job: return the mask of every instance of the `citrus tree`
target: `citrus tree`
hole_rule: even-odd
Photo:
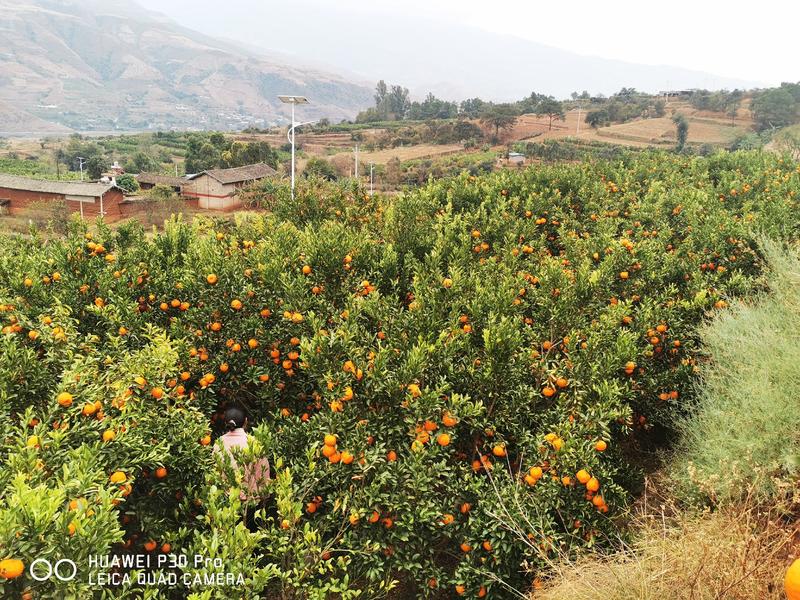
[[[726,307],[727,298],[758,289],[760,261],[753,239],[762,233],[784,238],[797,236],[799,170],[780,156],[741,152],[702,158],[645,152],[616,161],[544,167],[472,177],[466,173],[393,198],[373,197],[347,183],[301,182],[294,205],[280,186],[251,190],[250,202],[273,210],[238,214],[231,220],[199,217],[189,224],[176,217],[151,235],[134,222],[112,230],[100,223],[91,233],[78,221],[62,239],[39,234],[0,241],[0,560],[1,591],[30,597],[85,596],[102,587],[110,598],[134,594],[171,597],[145,580],[117,586],[90,580],[90,556],[200,556],[201,561],[143,570],[154,576],[178,572],[190,598],[230,597],[243,588],[250,597],[368,598],[398,587],[409,596],[505,597],[544,578],[549,560],[607,542],[618,534],[619,519],[641,479],[634,457],[639,446],[669,439],[671,421],[688,407],[698,352],[694,329],[708,312]],[[268,455],[274,476],[271,498],[248,530],[236,473],[225,473],[211,451],[222,430],[221,412],[231,403],[243,404],[251,415],[253,446],[241,462]],[[39,557],[77,562],[79,575],[69,582],[33,578],[28,567]],[[207,582],[221,571],[243,579]]]

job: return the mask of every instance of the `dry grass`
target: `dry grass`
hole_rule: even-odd
[[[435,157],[464,151],[463,146],[458,144],[443,145],[437,144],[419,144],[421,145],[406,146],[370,152],[361,151],[359,158],[362,168],[370,162],[377,164],[385,164],[394,158],[404,161],[425,158]],[[333,155],[329,160],[337,160],[341,155],[351,159],[353,158],[353,151],[346,152]]]
[[[782,580],[785,570],[798,551],[796,539],[800,533],[800,525],[795,521],[793,525],[786,524],[791,514],[786,505],[764,506],[747,499],[740,504],[728,506],[715,512],[683,513],[668,501],[654,507],[640,508],[635,523],[637,534],[635,540],[616,553],[604,556],[595,555],[576,561],[564,561],[553,564],[555,576],[531,597],[536,600],[659,600],[668,599],[705,600],[766,600],[783,598]]]

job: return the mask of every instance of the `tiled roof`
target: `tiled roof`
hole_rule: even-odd
[[[190,180],[205,174],[223,184],[235,183],[260,179],[276,175],[277,171],[265,163],[256,164],[239,167],[224,169],[217,169],[207,170],[201,173],[191,176]]]
[[[160,175],[162,174],[144,172],[137,175],[135,177],[140,184],[143,183],[156,185],[179,186],[186,182],[185,178],[174,176]]]
[[[64,181],[42,180],[33,179],[12,175],[0,174],[0,188],[5,188],[36,192],[93,197],[98,197],[116,186],[110,183],[95,183]]]

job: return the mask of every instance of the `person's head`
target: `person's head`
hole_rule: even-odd
[[[247,423],[247,418],[245,412],[239,407],[235,406],[231,406],[225,409],[224,418],[225,427],[227,431],[232,431],[236,429],[245,427]]]

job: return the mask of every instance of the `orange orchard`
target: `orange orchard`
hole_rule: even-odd
[[[233,221],[203,217],[190,224],[176,218],[152,236],[133,223],[90,233],[76,221],[65,238],[0,237],[0,374],[9,417],[0,424],[0,436],[14,448],[0,467],[16,485],[0,491],[0,522],[11,528],[3,555],[26,563],[65,540],[85,552],[185,552],[223,540],[235,565],[269,564],[304,576],[297,588],[321,590],[332,581],[347,587],[398,577],[419,593],[504,598],[497,576],[524,591],[556,556],[616,539],[614,515],[626,506],[634,472],[619,443],[668,426],[691,398],[697,362],[696,328],[705,316],[757,287],[758,263],[752,231],[797,230],[799,172],[777,156],[743,153],[703,158],[644,153],[624,161],[560,165],[474,177],[466,174],[388,199],[343,185],[301,181],[296,202],[276,202],[267,192],[243,191],[273,212],[237,215]],[[273,464],[273,502],[259,544],[241,543],[236,488],[219,474],[212,449],[225,428],[224,407],[237,400],[247,404],[258,448]],[[21,506],[35,494],[76,509],[63,519],[40,518],[29,532]],[[268,580],[255,593],[270,598],[279,580]]]

